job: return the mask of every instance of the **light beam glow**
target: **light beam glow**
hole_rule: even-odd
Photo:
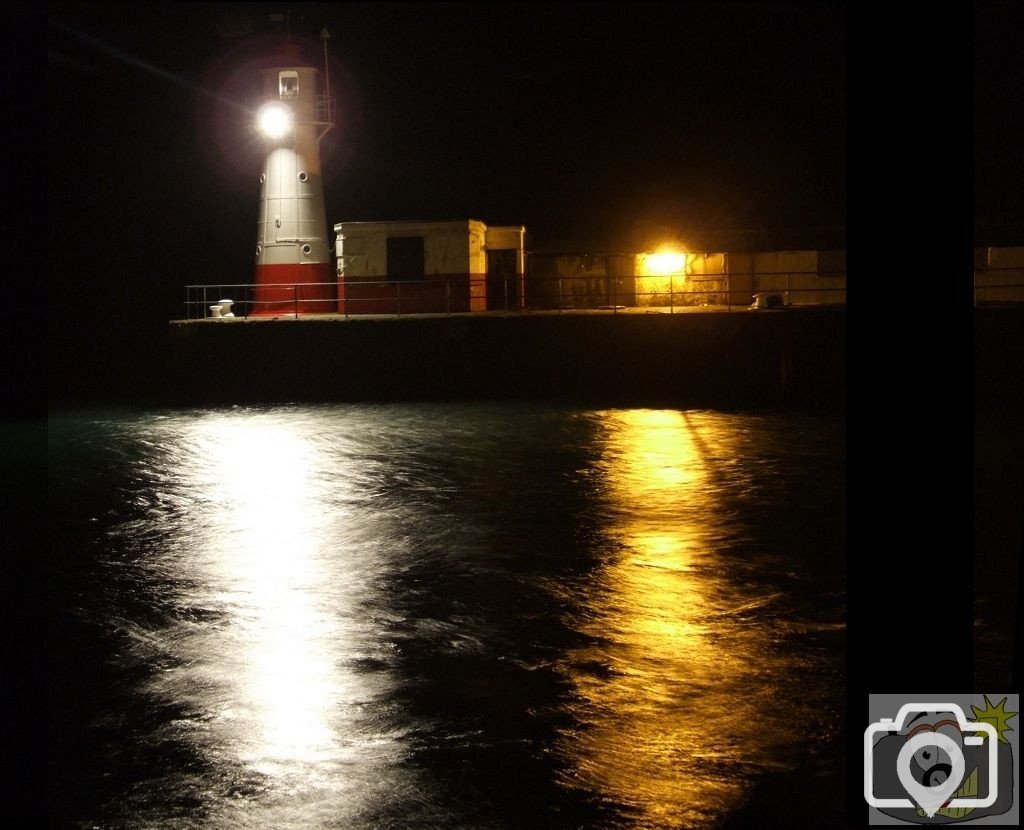
[[[686,255],[681,252],[666,249],[650,254],[644,258],[645,275],[656,276],[682,275],[684,271],[686,262]]]
[[[283,105],[278,103],[270,103],[261,108],[257,117],[257,124],[260,131],[269,138],[275,139],[283,137],[291,131],[293,124],[293,116],[291,111]]]

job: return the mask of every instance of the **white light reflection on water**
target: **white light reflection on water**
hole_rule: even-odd
[[[717,466],[741,453],[734,429],[715,431],[715,420],[699,417],[699,433],[687,414],[675,411],[608,411],[597,416],[603,437],[602,457],[597,467],[609,517],[610,555],[583,596],[583,607],[572,623],[594,642],[572,653],[564,668],[577,691],[572,711],[582,726],[565,733],[559,750],[568,763],[567,786],[599,793],[604,799],[622,806],[639,827],[710,827],[741,804],[755,773],[785,766],[815,728],[805,718],[815,701],[799,699],[791,673],[799,670],[799,663],[775,647],[772,617],[763,610],[780,595],[752,591],[739,577],[734,540],[728,539],[736,517],[723,515],[721,489],[733,486]]]
[[[192,783],[209,826],[344,827],[373,808],[383,789],[402,787],[400,737],[364,720],[363,707],[387,693],[388,672],[358,673],[352,665],[378,646],[360,612],[359,601],[373,568],[352,512],[354,475],[344,476],[344,459],[317,456],[325,444],[306,439],[302,421],[270,413],[212,414],[198,419],[189,429],[175,431],[177,485],[193,502],[183,526],[166,528],[173,547],[152,566],[175,574],[178,605],[206,610],[217,622],[182,622],[157,634],[175,661],[151,683],[153,696],[190,709],[192,717],[177,723],[178,737],[198,746],[215,773],[205,773]]]
[[[196,448],[208,461],[198,469],[194,486],[224,508],[223,532],[209,539],[209,551],[226,591],[219,598],[233,612],[232,633],[243,648],[229,656],[239,662],[221,675],[236,685],[238,703],[219,714],[237,725],[236,746],[240,759],[264,774],[287,775],[295,766],[337,759],[341,752],[329,723],[343,680],[324,646],[336,638],[338,625],[322,602],[323,563],[316,556],[322,538],[325,513],[308,476],[317,469],[304,440],[282,425],[258,427],[242,423],[207,421],[197,429]]]

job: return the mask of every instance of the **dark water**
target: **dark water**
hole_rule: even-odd
[[[659,410],[588,411],[541,405],[438,405],[313,406],[53,416],[49,436],[54,695],[50,742],[53,815],[75,827],[301,828],[714,827],[742,805],[759,778],[830,751],[843,706],[844,435],[836,417]]]

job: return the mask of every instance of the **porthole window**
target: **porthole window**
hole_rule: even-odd
[[[259,179],[259,180],[261,184],[265,183],[266,179],[266,177],[265,173],[261,173]]]
[[[257,245],[256,252],[256,256],[260,256],[262,252],[262,247],[261,245]]]
[[[302,252],[307,255],[311,254],[312,249],[310,245],[305,243],[302,247]]]
[[[306,182],[308,179],[308,175],[305,170],[298,173],[298,178],[300,182]]]

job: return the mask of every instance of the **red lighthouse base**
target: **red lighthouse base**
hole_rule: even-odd
[[[330,263],[303,263],[256,265],[254,295],[248,311],[250,316],[317,314],[334,313],[337,309],[337,289],[335,276]]]

